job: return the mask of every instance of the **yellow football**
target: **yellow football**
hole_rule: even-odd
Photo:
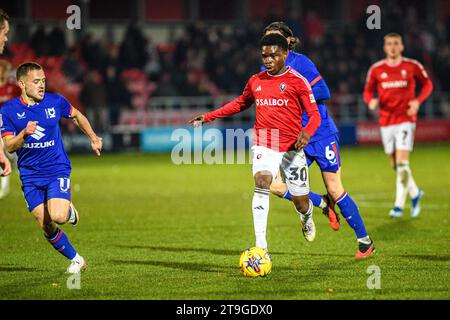
[[[265,277],[271,272],[272,262],[271,258],[267,250],[259,247],[254,247],[247,249],[241,254],[240,259],[240,268],[242,272],[245,276],[252,277]]]

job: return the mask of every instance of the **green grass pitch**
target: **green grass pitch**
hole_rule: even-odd
[[[80,213],[80,223],[76,228],[69,225],[63,227],[73,245],[88,261],[88,270],[80,276],[80,290],[69,290],[66,285],[68,277],[64,272],[69,262],[47,243],[34,220],[27,212],[16,172],[12,180],[12,192],[8,198],[0,201],[0,299],[296,299],[450,299],[450,196],[450,144],[430,145],[417,145],[411,159],[413,173],[419,186],[425,190],[422,215],[414,221],[409,216],[409,200],[402,220],[393,220],[387,216],[394,200],[395,177],[380,146],[372,148],[346,148],[342,150],[344,185],[359,206],[368,231],[375,241],[377,251],[375,257],[362,261],[353,260],[357,247],[353,232],[342,219],[341,231],[333,231],[319,209],[314,211],[317,233],[316,240],[309,244],[303,239],[298,218],[290,202],[271,196],[268,229],[268,241],[273,263],[272,273],[266,278],[246,278],[239,273],[238,262],[241,251],[254,244],[251,201],[254,186],[249,165],[172,165],[169,155],[150,155],[134,154],[94,156],[73,156],[72,190],[75,204]],[[379,266],[381,289],[368,289],[367,282],[371,274],[366,272],[371,265]],[[312,190],[325,192],[318,170],[314,164],[310,169]]]

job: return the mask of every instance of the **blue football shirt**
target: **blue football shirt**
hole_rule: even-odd
[[[311,142],[317,141],[334,134],[338,133],[338,130],[333,120],[329,114],[323,101],[330,99],[330,92],[325,81],[321,76],[313,62],[307,56],[289,50],[285,65],[291,67],[303,75],[309,82],[315,98],[317,102],[318,109],[322,119],[321,124],[310,141]],[[302,126],[305,127],[309,120],[305,111],[302,116]],[[266,69],[263,65],[261,69],[262,70]]]
[[[17,135],[27,126],[28,121],[38,121],[37,128],[34,134],[29,136],[25,140],[25,144],[16,152],[18,157],[18,166],[20,173],[20,177],[23,182],[28,181],[32,181],[50,177],[63,175],[70,176],[71,170],[71,164],[65,151],[60,131],[59,122],[61,118],[69,118],[71,113],[72,107],[68,101],[62,96],[58,94],[45,93],[43,100],[33,105],[27,105],[20,97],[12,100],[4,104],[0,110],[2,121],[2,137],[9,135]]]

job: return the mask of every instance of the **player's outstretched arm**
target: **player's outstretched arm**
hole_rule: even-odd
[[[93,130],[88,120],[80,111],[75,108],[73,108],[71,113],[71,117],[74,122],[80,129],[89,139],[91,143],[91,147],[93,151],[98,155],[96,156],[100,156],[102,148],[102,138],[98,137]]]
[[[244,89],[242,95],[227,103],[221,107],[217,109],[195,117],[188,122],[194,126],[213,121],[216,119],[221,118],[228,117],[245,110],[251,106],[254,102],[254,98],[251,89],[251,83],[255,76],[253,76],[248,82]]]

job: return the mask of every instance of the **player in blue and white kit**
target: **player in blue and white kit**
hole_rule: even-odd
[[[323,101],[330,99],[330,92],[326,83],[311,60],[304,55],[297,53],[293,51],[298,40],[285,22],[274,22],[265,27],[264,34],[277,33],[283,35],[288,41],[290,48],[286,62],[286,65],[291,67],[303,75],[310,83],[322,120],[321,124],[307,146],[303,148],[309,165],[316,161],[322,173],[322,177],[328,193],[327,195],[322,196],[311,191],[310,198],[314,206],[321,208],[328,217],[333,230],[339,230],[339,219],[334,210],[334,203],[340,208],[341,213],[349,225],[355,232],[358,243],[358,251],[354,258],[366,258],[372,255],[375,247],[367,232],[357,206],[353,200],[345,191],[341,179],[341,160],[339,152],[339,138],[338,131]],[[285,183],[284,184],[279,176],[271,185],[271,192],[279,196],[292,201],[291,197]],[[308,116],[304,112],[302,120],[304,126],[308,121]]]
[[[24,195],[29,210],[44,232],[46,238],[54,248],[71,261],[70,265],[67,270],[68,273],[78,273],[86,269],[86,261],[77,252],[69,241],[66,235],[57,225],[62,225],[68,222],[75,226],[78,222],[78,213],[72,203],[70,184],[71,164],[64,149],[59,124],[60,118],[71,118],[74,122],[89,138],[93,150],[99,157],[102,146],[102,139],[95,134],[85,116],[71,105],[62,95],[45,93],[45,72],[39,64],[32,62],[28,62],[19,66],[17,70],[17,80],[22,92],[20,97],[11,100],[2,106],[1,112],[3,120],[2,135],[6,148],[9,152],[16,152],[18,157],[18,167]]]

